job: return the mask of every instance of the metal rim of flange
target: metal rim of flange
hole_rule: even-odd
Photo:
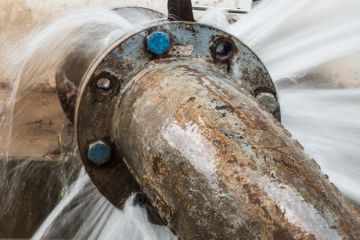
[[[84,165],[90,177],[102,194],[116,206],[121,206],[129,195],[135,191],[141,191],[139,187],[126,166],[120,153],[116,151],[113,135],[113,114],[123,91],[131,80],[142,70],[161,61],[174,61],[178,59],[195,58],[215,65],[219,70],[229,75],[233,81],[228,83],[238,89],[246,89],[248,93],[254,97],[259,93],[263,92],[272,93],[277,100],[276,90],[269,74],[264,65],[252,50],[233,36],[221,30],[203,24],[188,22],[178,22],[158,21],[140,30],[120,39],[106,50],[103,55],[99,57],[86,74],[81,83],[77,100],[75,122],[79,151]],[[111,160],[100,166],[93,163],[87,159],[87,151],[90,143],[101,140],[112,146]],[[163,32],[169,35],[171,43],[171,49],[160,57],[149,52],[146,47],[146,38],[153,32]],[[103,77],[110,80],[112,88],[108,90],[96,89],[96,82]],[[226,44],[219,49],[227,49],[223,54],[217,50],[219,44]],[[280,118],[280,108],[274,115]]]
[[[62,68],[74,68],[78,74],[79,70],[77,67],[85,65],[87,68],[90,63],[87,63],[88,59],[82,59],[76,51],[78,50],[75,48],[74,52],[72,52],[65,61],[65,65],[69,65],[67,67],[63,65],[60,71],[57,72],[55,79],[58,96],[61,106],[67,117],[70,121],[74,122],[75,109],[76,101],[78,93],[78,88],[82,79],[82,78],[72,76],[68,79],[67,72]],[[126,7],[121,7],[113,8],[112,11],[118,14],[125,19],[131,22],[135,19],[140,18],[145,18],[150,20],[147,22],[143,22],[144,26],[154,21],[163,21],[167,19],[165,14],[152,9],[136,6],[130,6]]]

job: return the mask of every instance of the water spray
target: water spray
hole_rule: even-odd
[[[169,19],[154,17],[154,21],[148,23],[116,41],[94,61],[87,59],[76,59],[76,64],[72,64],[73,57],[69,57],[68,67],[57,75],[57,90],[64,110],[74,125],[79,149],[83,164],[92,180],[103,195],[116,206],[121,207],[132,193],[142,193],[136,201],[147,206],[153,222],[166,225],[182,239],[354,239],[360,236],[360,215],[353,205],[337,189],[321,171],[317,163],[305,154],[302,147],[282,126],[277,93],[271,78],[264,65],[252,50],[235,37],[218,29],[192,21],[191,2],[181,5],[182,1],[169,1]],[[78,78],[68,78],[69,73],[81,72]],[[155,16],[160,16],[151,10],[141,9]]]

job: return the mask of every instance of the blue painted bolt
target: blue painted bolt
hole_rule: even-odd
[[[154,32],[150,34],[147,39],[147,50],[152,53],[158,56],[159,56],[165,53],[169,50],[171,46],[170,39],[168,34],[164,32]]]
[[[87,156],[90,161],[97,165],[101,165],[109,161],[111,156],[111,147],[107,144],[101,140],[99,140],[90,144],[88,148]]]

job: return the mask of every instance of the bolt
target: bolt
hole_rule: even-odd
[[[158,56],[162,55],[167,52],[170,48],[171,46],[170,39],[168,34],[164,32],[153,32],[148,36],[146,44],[147,44],[147,50],[152,53]]]
[[[106,91],[111,89],[112,85],[110,80],[106,78],[101,78],[97,80],[96,85],[98,89],[101,89]]]
[[[279,108],[279,104],[277,100],[273,94],[264,92],[263,93],[259,93],[256,97],[257,102],[265,108],[268,112],[273,113]]]
[[[99,140],[90,144],[88,148],[87,156],[90,161],[99,166],[109,161],[111,156],[111,147],[107,144],[101,140]]]

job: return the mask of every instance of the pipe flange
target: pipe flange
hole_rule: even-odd
[[[149,67],[154,63],[179,60],[183,61],[190,58],[205,61],[215,65],[219,70],[227,74],[231,80],[227,83],[240,90],[246,89],[249,93],[255,97],[260,93],[269,93],[277,100],[276,90],[269,74],[264,65],[252,50],[232,35],[215,28],[197,23],[185,22],[169,22],[165,21],[156,23],[121,39],[108,48],[104,53],[90,68],[80,85],[79,96],[77,100],[75,120],[79,149],[84,165],[92,180],[105,197],[117,206],[122,205],[125,199],[131,192],[140,189],[127,169],[123,160],[123,156],[112,147],[111,160],[100,166],[90,161],[87,157],[87,152],[90,144],[99,140],[107,142],[110,146],[114,145],[113,130],[113,113],[128,83],[142,70]],[[100,78],[102,82],[100,86],[105,86],[103,97],[95,88]],[[280,120],[280,110],[278,106],[272,114]],[[150,41],[155,41],[155,48],[148,45],[150,35],[154,38]],[[103,80],[104,76],[110,76],[109,81]],[[110,89],[114,86],[118,89]],[[107,91],[111,92],[108,96]]]

